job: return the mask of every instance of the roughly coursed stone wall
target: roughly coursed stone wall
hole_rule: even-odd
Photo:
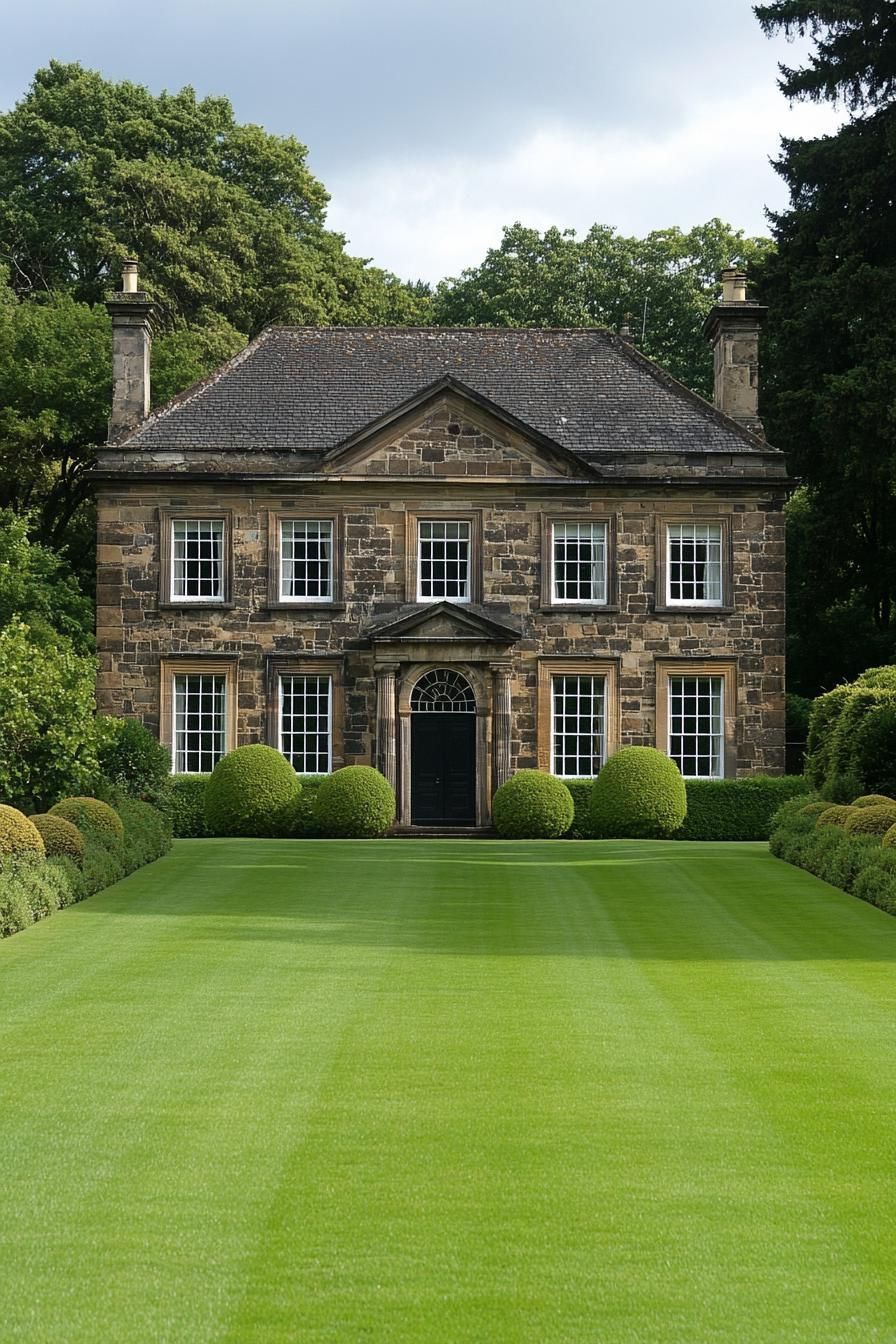
[[[98,494],[98,642],[101,665],[98,698],[102,712],[138,716],[157,730],[160,710],[160,659],[170,654],[223,653],[238,656],[238,742],[264,741],[266,730],[265,656],[344,653],[344,763],[372,761],[376,717],[374,659],[364,625],[415,598],[407,590],[407,514],[482,512],[482,602],[520,622],[524,634],[507,655],[512,665],[512,769],[536,766],[536,691],[538,655],[581,655],[619,660],[620,744],[655,743],[657,657],[734,657],[737,663],[736,758],[738,773],[784,769],[784,541],[779,484],[708,489],[696,479],[687,491],[646,483],[632,486],[513,480],[505,462],[502,481],[484,485],[455,479],[453,445],[466,440],[472,462],[485,448],[454,419],[430,427],[429,437],[405,440],[375,460],[388,462],[388,477],[402,476],[399,461],[421,465],[403,480],[384,479],[368,462],[367,481],[307,483],[300,492],[220,480],[198,483],[161,478],[150,483],[103,485]],[[272,608],[277,575],[268,575],[268,513],[304,506],[331,507],[343,517],[344,585],[342,604],[329,610]],[[202,517],[204,507],[233,509],[233,593],[230,607],[173,609],[160,603],[159,507],[185,507]],[[656,610],[656,518],[729,518],[733,575],[731,612],[665,613]],[[617,589],[612,611],[544,610],[541,585],[543,516],[607,516],[615,522]],[[507,443],[508,462],[518,449]]]

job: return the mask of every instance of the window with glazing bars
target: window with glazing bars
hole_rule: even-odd
[[[723,777],[724,727],[723,678],[710,676],[671,676],[668,688],[669,720],[669,755],[677,764],[683,776],[690,778],[719,778]]]
[[[591,675],[557,675],[552,678],[552,771],[555,775],[573,778],[589,778],[597,775],[603,762],[605,749],[605,677]]]
[[[224,523],[222,519],[174,519],[172,523],[172,600],[220,600],[224,599],[223,558]]]
[[[668,525],[668,601],[689,604],[720,604],[722,600],[722,526],[716,523],[680,523]]]
[[[325,675],[296,675],[281,675],[280,682],[280,750],[299,774],[322,774],[331,772],[331,721],[331,693],[332,679]]]
[[[606,603],[606,524],[586,522],[558,522],[553,525],[553,601],[560,603]]]
[[[226,694],[224,675],[215,674],[185,674],[174,676],[174,729],[173,752],[175,773],[206,773],[211,771],[226,752],[225,704]]]
[[[470,523],[465,521],[422,521],[418,522],[418,600],[435,599],[447,599],[461,602],[470,601]]]
[[[308,601],[326,601],[333,599],[333,521],[325,519],[289,519],[281,521],[281,598]]]

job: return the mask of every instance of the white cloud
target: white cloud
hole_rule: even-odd
[[[780,208],[786,204],[786,189],[768,161],[778,153],[778,136],[815,136],[835,129],[839,117],[828,107],[800,106],[790,110],[780,95],[766,85],[736,99],[694,105],[685,123],[670,127],[615,129],[603,133],[563,124],[546,125],[505,152],[489,154],[483,145],[473,144],[465,155],[378,159],[358,171],[329,173],[328,184],[333,197],[328,223],[348,236],[351,249],[406,277],[435,280],[480,262],[487,248],[498,244],[502,227],[519,219],[531,227],[573,227],[581,232],[597,221],[635,235],[677,224],[685,228],[716,216],[750,233],[767,233],[763,207]]]

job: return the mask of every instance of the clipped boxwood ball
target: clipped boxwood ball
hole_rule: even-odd
[[[853,809],[850,805],[835,804],[826,808],[818,817],[816,826],[831,826],[844,827],[846,822],[853,814]]]
[[[32,821],[20,811],[8,805],[0,805],[0,856],[30,853],[41,855],[45,853],[44,843],[40,833]]]
[[[219,761],[207,782],[204,801],[206,823],[210,833],[217,836],[279,837],[288,834],[294,810],[301,792],[301,783],[291,765],[281,753],[268,745],[254,744],[237,748]]]
[[[799,815],[817,818],[822,813],[830,808],[831,804],[826,801],[815,801],[805,805],[799,809]]]
[[[46,814],[38,814],[29,818],[40,834],[48,857],[65,856],[79,864],[83,858],[85,847],[84,837],[75,825],[60,815]]]
[[[566,785],[557,777],[538,770],[525,769],[517,772],[497,789],[493,799],[492,812],[494,826],[501,837],[516,839],[552,839],[561,837],[572,826],[575,810],[572,796]]]
[[[684,822],[688,810],[685,783],[675,762],[656,748],[634,746],[623,748],[608,759],[594,783],[591,799],[591,813],[594,836],[606,838],[664,838],[673,834]]]
[[[97,799],[84,796],[75,796],[60,801],[51,808],[49,815],[59,816],[70,822],[80,830],[89,830],[120,839],[124,837],[124,826],[117,812],[109,805]]]
[[[854,810],[851,816],[847,818],[844,827],[846,833],[851,836],[866,835],[884,836],[891,827],[896,825],[896,803],[891,802],[887,804],[865,807]]]
[[[383,835],[392,825],[395,815],[395,794],[388,781],[381,773],[372,767],[357,765],[342,768],[325,778],[318,789],[314,804],[314,812],[318,825],[325,836],[341,838],[371,838]]]
[[[851,806],[857,808],[864,808],[887,805],[896,806],[896,800],[887,796],[878,794],[871,794],[862,796],[854,800]]]

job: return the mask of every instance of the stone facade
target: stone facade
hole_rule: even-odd
[[[605,751],[627,744],[669,746],[666,716],[670,676],[708,676],[724,684],[724,774],[779,773],[784,766],[784,470],[780,457],[752,435],[732,438],[732,452],[699,451],[699,435],[681,452],[671,432],[668,452],[575,452],[450,379],[321,453],[316,461],[269,451],[220,450],[211,428],[207,445],[127,440],[103,450],[97,481],[99,704],[104,713],[139,717],[171,744],[173,674],[206,670],[227,678],[229,747],[263,740],[279,746],[278,675],[320,671],[333,679],[332,765],[375,763],[397,786],[400,823],[411,823],[411,695],[422,673],[447,666],[463,673],[475,699],[475,821],[487,825],[493,789],[515,769],[551,767],[551,677],[579,672],[605,679]],[[280,518],[330,519],[333,527],[337,576],[331,601],[304,604],[280,598]],[[552,527],[565,520],[606,525],[607,600],[600,604],[556,603],[549,575]],[[722,540],[722,591],[713,605],[671,605],[666,598],[666,528],[687,522],[712,523]],[[172,600],[170,581],[172,519],[222,519],[227,581],[220,602]],[[420,520],[463,520],[470,529],[471,587],[469,604],[417,600],[417,526]]]

